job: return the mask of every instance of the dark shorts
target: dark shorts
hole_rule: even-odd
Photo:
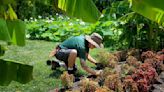
[[[57,59],[65,62],[66,66],[68,66],[68,58],[70,53],[72,49],[61,49],[57,51],[55,55],[55,56]]]

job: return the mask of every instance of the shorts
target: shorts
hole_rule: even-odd
[[[60,49],[56,52],[55,56],[57,59],[65,62],[66,66],[68,66],[68,58],[70,53],[72,49]]]

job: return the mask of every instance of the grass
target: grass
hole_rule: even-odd
[[[32,40],[27,40],[26,46],[22,47],[14,46],[13,45],[8,47],[10,49],[8,49],[3,57],[0,58],[2,58],[14,60],[17,62],[22,62],[26,64],[32,65],[34,67],[33,72],[33,77],[34,79],[30,82],[26,84],[21,84],[18,82],[13,81],[7,86],[0,86],[0,92],[48,92],[53,89],[57,87],[62,87],[61,82],[59,77],[62,72],[61,70],[57,71],[52,71],[50,66],[47,66],[46,64],[46,60],[50,59],[48,58],[49,52],[53,49],[56,44],[57,43],[52,42],[40,41],[36,40],[30,41]],[[86,72],[81,69],[80,64],[78,59],[77,63],[79,67],[77,68],[81,71],[78,71],[82,74],[86,74]],[[96,57],[96,52],[99,50],[97,49],[92,51],[91,55],[94,57]],[[89,63],[87,64],[91,67],[94,66],[93,64]]]

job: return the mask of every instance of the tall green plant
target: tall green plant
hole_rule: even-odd
[[[121,24],[119,27],[119,28],[123,28],[123,33],[121,34],[120,41],[124,41],[122,40],[129,42],[127,43],[129,48],[136,47],[134,48],[146,49],[155,50],[159,49],[159,45],[160,43],[159,38],[162,36],[160,36],[158,31],[162,30],[161,29],[160,26],[156,23],[134,12],[130,13],[129,13],[123,16],[119,19],[120,21],[125,22],[125,24]]]
[[[154,1],[150,0],[128,0],[130,1],[132,5],[132,9],[136,12],[154,21],[162,25],[164,25],[163,21],[164,23],[164,7],[163,5],[164,1],[162,0],[152,0]]]
[[[0,56],[3,56],[5,52],[5,48],[3,42],[8,43],[17,44],[15,45],[24,46],[25,44],[25,23],[17,18],[17,16],[15,12],[12,7],[12,5],[14,2],[14,0],[0,0],[1,3],[0,8],[0,42]],[[0,59],[0,85],[7,85],[13,80],[20,81],[18,82],[25,83],[31,80],[32,78],[32,73],[33,67],[28,65],[26,65],[19,63],[14,63],[14,62],[10,60],[6,60]],[[29,73],[26,73],[27,72]]]
[[[121,1],[115,0],[111,0],[114,1],[111,5],[110,3],[108,9],[103,11],[108,11],[109,14],[103,19],[108,19],[117,21],[118,19],[124,17],[125,21],[120,21],[117,23],[116,27],[116,31],[117,29],[121,29],[123,30],[122,37],[119,37],[123,40],[127,40],[125,41],[125,45],[127,43],[129,47],[131,47],[142,48],[144,45],[144,48],[155,50],[157,50],[160,42],[159,41],[159,37],[161,41],[161,37],[162,38],[157,31],[158,30],[164,30],[160,28],[160,25],[164,25],[163,23],[164,19],[164,7],[163,5],[164,1],[162,0],[151,1],[149,0],[129,0],[131,4],[127,3],[127,0]],[[75,0],[59,0],[59,8],[63,9],[67,14],[71,16],[75,16],[73,12],[79,9],[73,6],[77,5],[76,4],[80,2],[81,1]],[[133,14],[132,10],[136,12],[140,14],[142,15],[139,15],[135,13]],[[120,25],[121,27],[122,28],[118,28],[117,26]],[[152,20],[156,22],[157,23],[155,23],[149,20]],[[83,18],[79,16],[77,18]],[[81,4],[82,5],[85,7],[85,5]],[[131,8],[130,6],[132,6],[132,9]],[[102,23],[97,23],[100,24]],[[85,1],[87,0],[83,0]]]
[[[68,16],[72,16],[83,20],[83,21],[90,22],[94,23],[95,22],[99,19],[100,16],[100,12],[99,11],[95,5],[92,0],[58,0],[58,7],[64,11]]]

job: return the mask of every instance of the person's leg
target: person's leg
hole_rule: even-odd
[[[77,50],[75,49],[62,49],[58,51],[55,56],[56,56],[57,59],[65,62],[65,64],[67,67],[68,72],[69,74],[73,74],[77,69],[75,66],[75,63],[77,55]]]
[[[69,55],[68,60],[68,68],[72,68],[73,70],[73,67],[75,64],[76,59],[77,55],[77,50],[73,49],[72,49]]]
[[[77,55],[77,50],[73,49],[72,49],[69,55],[68,60],[68,73],[70,74],[74,74],[77,69],[75,69],[75,63]]]

